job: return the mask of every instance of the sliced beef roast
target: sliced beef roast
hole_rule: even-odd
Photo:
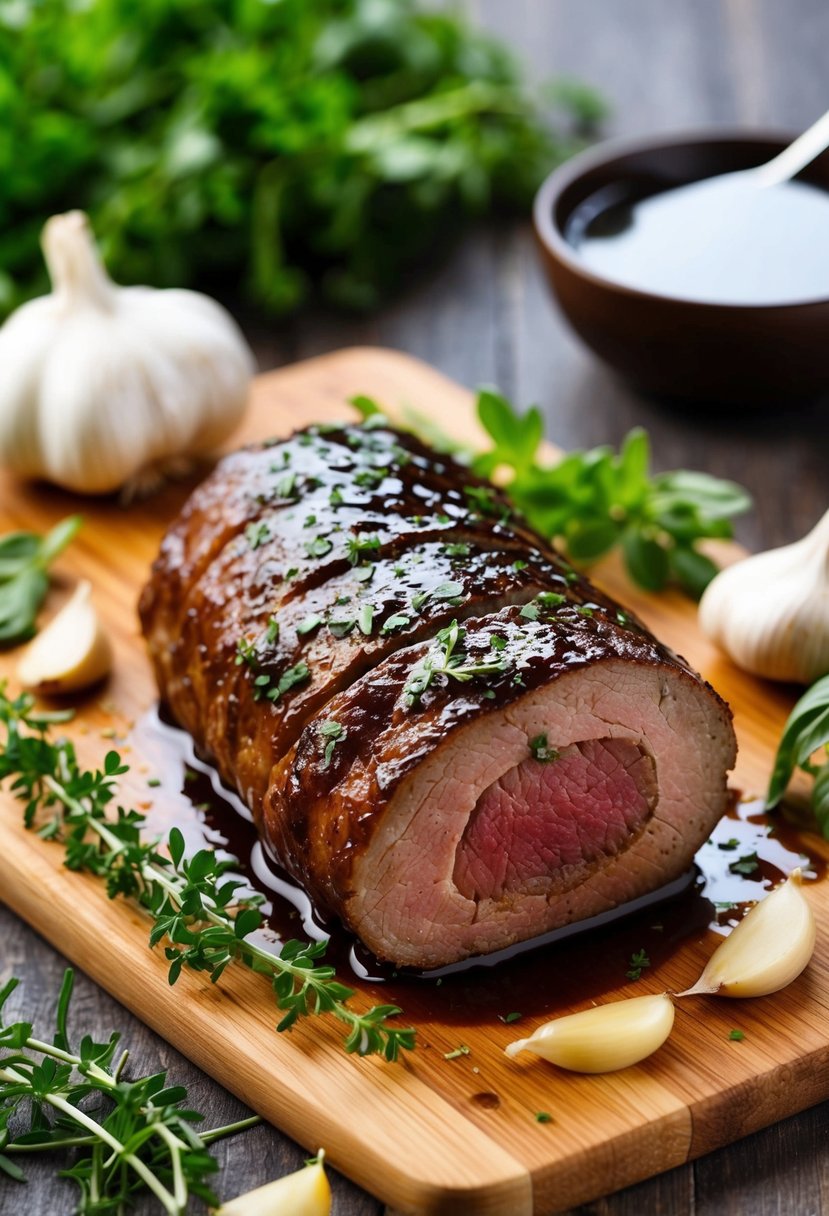
[[[504,495],[410,437],[385,427],[310,428],[284,442],[244,450],[224,460],[193,496],[168,534],[141,600],[141,615],[162,694],[176,717],[246,800],[267,843],[286,870],[302,882],[320,908],[337,914],[381,958],[426,968],[495,950],[594,914],[655,889],[681,874],[726,808],[726,776],[736,753],[729,711],[713,690],[624,611],[573,571],[554,550],[512,515]]]

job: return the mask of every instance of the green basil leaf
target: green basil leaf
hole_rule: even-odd
[[[58,523],[43,539],[40,552],[40,562],[45,566],[51,564],[77,534],[83,522],[81,515],[75,515],[66,518]]]
[[[671,573],[683,589],[695,599],[699,599],[705,589],[718,571],[717,565],[704,554],[691,547],[677,546],[669,554]]]
[[[0,644],[9,645],[27,640],[34,634],[37,614],[48,590],[48,577],[42,569],[31,566],[26,568],[14,578],[0,585]]]
[[[635,531],[627,531],[623,540],[623,550],[627,569],[634,581],[647,590],[655,591],[664,588],[669,574],[669,557],[666,549],[655,540]]]

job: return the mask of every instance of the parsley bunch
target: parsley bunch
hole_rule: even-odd
[[[102,771],[82,770],[70,741],[49,739],[49,728],[70,715],[36,712],[28,694],[11,701],[0,685],[0,723],[6,730],[0,754],[0,784],[10,779],[12,792],[24,803],[25,826],[38,829],[42,837],[63,843],[67,868],[95,874],[105,881],[109,898],[126,897],[138,903],[151,917],[150,946],[164,943],[171,985],[175,983],[184,967],[205,973],[216,983],[227,966],[235,961],[269,978],[281,1016],[276,1030],[287,1031],[302,1017],[330,1013],[348,1027],[345,1050],[363,1055],[378,1054],[395,1061],[401,1049],[414,1048],[414,1030],[389,1026],[388,1019],[401,1011],[394,1005],[382,1005],[359,1014],[347,1004],[355,992],[337,980],[333,967],[319,963],[327,943],[288,941],[277,955],[253,940],[262,923],[261,896],[239,893],[243,883],[225,876],[235,863],[218,859],[211,849],[201,850],[186,859],[181,831],[173,827],[166,842],[167,854],[159,851],[159,842],[142,837],[143,815],[114,805],[116,779],[128,770],[115,750],[106,754]]]
[[[697,598],[717,572],[717,566],[695,546],[700,539],[732,537],[731,519],[751,507],[750,495],[738,485],[701,473],[682,470],[651,475],[648,434],[640,427],[630,431],[617,454],[608,445],[567,454],[555,464],[541,463],[538,457],[543,438],[543,417],[535,406],[522,415],[504,397],[493,391],[481,390],[477,405],[479,419],[492,441],[492,448],[472,459],[472,469],[485,477],[498,471],[505,491],[537,531],[563,542],[570,556],[579,561],[592,562],[617,545],[621,546],[628,573],[637,584],[650,591],[660,590],[670,581]]]
[[[85,0],[80,16],[76,0],[0,0],[0,128],[8,137],[0,140],[0,313],[46,288],[38,244],[40,230],[48,215],[77,206],[89,211],[111,272],[122,281],[181,286],[219,284],[276,313],[296,308],[314,289],[341,306],[370,308],[451,239],[471,215],[527,206],[544,172],[579,146],[603,108],[590,91],[564,82],[550,98],[557,112],[557,131],[542,116],[543,98],[530,95],[503,47],[471,30],[456,13],[437,13],[411,0],[216,0],[207,5],[173,0]]]
[[[817,823],[824,836],[829,839],[829,674],[815,683],[797,702],[786,724],[777,752],[767,797],[767,806],[770,810],[779,803],[797,768],[814,778],[811,801]],[[824,759],[818,763],[812,758],[822,752]]]
[[[218,1166],[206,1147],[214,1140],[260,1122],[256,1116],[199,1135],[192,1126],[203,1118],[186,1106],[187,1090],[180,1086],[168,1086],[165,1071],[130,1081],[123,1076],[129,1053],[118,1051],[119,1035],[114,1032],[106,1042],[96,1043],[87,1034],[73,1047],[66,1025],[73,985],[73,971],[67,970],[60,990],[54,1035],[49,1043],[33,1036],[33,1026],[25,1022],[4,1023],[2,1010],[19,981],[12,979],[0,990],[0,1172],[17,1181],[25,1181],[25,1175],[15,1159],[36,1152],[70,1151],[72,1163],[60,1172],[79,1187],[78,1216],[122,1216],[141,1195],[151,1193],[168,1216],[184,1216],[191,1196],[215,1206],[218,1202],[205,1180]],[[15,1133],[14,1122],[21,1123],[28,1110],[28,1129]]]

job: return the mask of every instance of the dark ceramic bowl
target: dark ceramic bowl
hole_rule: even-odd
[[[739,403],[780,402],[814,395],[829,389],[829,298],[776,305],[735,305],[706,303],[668,297],[616,284],[588,268],[564,235],[569,218],[585,199],[610,186],[622,184],[636,198],[711,176],[758,165],[780,152],[794,137],[771,132],[716,131],[609,143],[578,156],[554,171],[542,185],[535,200],[534,221],[546,271],[563,313],[577,333],[596,354],[642,390],[665,396],[696,401]],[[829,151],[805,170],[801,177],[829,189]]]

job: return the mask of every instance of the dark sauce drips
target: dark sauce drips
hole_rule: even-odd
[[[239,858],[239,876],[265,899],[260,943],[278,950],[280,942],[291,938],[329,940],[326,957],[344,980],[369,993],[378,983],[383,985],[382,1001],[404,1006],[407,1018],[422,1026],[434,1019],[446,1024],[509,1019],[511,1013],[537,1017],[562,1006],[595,998],[624,984],[632,955],[644,949],[652,973],[671,958],[681,943],[708,930],[726,934],[762,895],[799,866],[807,882],[824,878],[827,863],[808,841],[780,818],[765,815],[762,800],[735,801],[697,855],[694,870],[674,887],[673,897],[625,915],[616,910],[609,921],[554,944],[515,947],[498,966],[465,963],[433,973],[399,970],[378,961],[337,922],[327,921],[317,913],[304,891],[279,867],[258,837],[248,809],[235,794],[223,787],[214,769],[195,754],[191,737],[153,712],[138,723],[133,736],[137,751],[146,757],[163,792],[146,811],[148,832],[165,836],[174,825],[182,831],[189,852],[208,845],[222,855]]]

